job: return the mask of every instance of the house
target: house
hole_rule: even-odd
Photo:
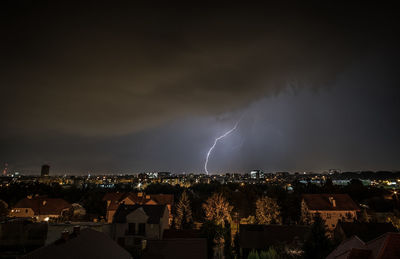
[[[136,205],[134,204],[143,205],[166,205],[168,209],[170,215],[169,224],[173,223],[172,222],[172,216],[171,211],[174,200],[174,196],[171,194],[154,194],[148,195],[142,192],[136,193],[131,192],[125,193],[114,192],[116,193],[108,193],[103,197],[103,201],[106,201],[106,218],[108,223],[111,223],[113,221],[113,217],[118,208],[120,204],[131,205]]]
[[[121,204],[115,214],[112,226],[112,236],[121,246],[139,246],[143,244],[142,241],[152,239],[161,239],[163,235],[164,230],[169,228],[169,213],[167,207],[164,205],[129,205]]]
[[[5,221],[0,224],[0,258],[8,256],[18,257],[18,256],[23,254],[34,250],[45,245],[45,242],[47,237],[48,227],[48,223],[38,223],[26,219],[18,218]]]
[[[356,259],[360,258],[371,259],[396,259],[400,258],[400,234],[396,233],[388,232],[375,239],[372,240],[366,243],[356,236],[353,237],[344,241],[333,251],[327,256],[327,259]]]
[[[111,234],[112,224],[100,222],[81,222],[83,221],[77,222],[73,222],[66,221],[68,222],[52,222],[47,224],[48,226],[46,245],[50,244],[54,242],[60,238],[60,233],[64,231],[68,231],[68,232],[72,233],[75,228],[79,226],[81,228],[79,229],[84,229],[89,228],[96,231],[101,232],[111,237]]]
[[[115,258],[128,259],[132,259],[130,253],[120,246],[109,237],[102,233],[88,228],[80,230],[78,227],[72,233],[66,232],[62,232],[60,239],[51,244],[38,249],[31,252],[20,258],[23,259],[51,259],[55,258],[62,259],[79,258],[92,259],[110,259]]]
[[[207,240],[204,238],[191,238],[187,239],[183,238],[179,238],[177,239],[151,240],[147,242],[146,248],[143,252],[142,259],[189,259],[207,259]]]
[[[354,236],[359,237],[362,241],[367,242],[376,238],[388,232],[397,232],[397,229],[390,223],[363,222],[343,222],[339,221],[334,230],[334,239],[340,241],[346,240]]]
[[[239,240],[242,254],[246,259],[249,252],[254,249],[257,250],[267,250],[271,246],[283,245],[288,254],[298,255],[302,253],[301,249],[310,230],[310,226],[294,225],[261,225],[245,224],[241,224],[239,228]]]
[[[41,196],[37,196],[33,197],[29,196],[25,198],[17,202],[17,203],[11,210],[9,214],[10,217],[23,218],[34,218],[38,221],[48,221],[51,219],[55,219],[60,218],[63,214],[71,209],[72,205],[63,199],[59,198],[49,198]]]
[[[302,221],[306,223],[312,223],[314,216],[318,213],[325,222],[326,226],[329,231],[333,231],[337,224],[339,220],[346,221],[354,221],[357,217],[357,212],[361,211],[356,203],[351,199],[349,195],[345,194],[305,194],[302,196],[301,209],[301,213]]]

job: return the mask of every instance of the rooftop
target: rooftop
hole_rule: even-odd
[[[356,211],[360,210],[357,204],[353,201],[349,195],[345,194],[304,194],[302,196],[307,206],[311,210],[336,210],[341,211],[356,210]]]

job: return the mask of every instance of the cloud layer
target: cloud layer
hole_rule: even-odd
[[[276,94],[287,87],[298,88],[319,88],[329,86],[345,68],[391,33],[382,30],[379,11],[376,15],[353,13],[351,9],[344,13],[341,8],[313,7],[280,8],[272,5],[261,8],[170,9],[155,10],[146,8],[98,6],[94,7],[52,6],[43,8],[29,5],[11,6],[5,15],[6,40],[2,44],[2,98],[0,114],[7,123],[5,134],[54,131],[87,135],[107,135],[124,134],[141,130],[184,116],[219,114],[241,108],[268,95]]]

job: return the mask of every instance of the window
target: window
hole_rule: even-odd
[[[135,223],[129,223],[128,226],[128,234],[135,234],[136,233],[135,229],[136,225]]]
[[[142,235],[144,236],[145,234],[145,223],[139,223],[139,233],[137,234]]]

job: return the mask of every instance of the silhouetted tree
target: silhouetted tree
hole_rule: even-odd
[[[247,258],[248,259],[260,259],[260,258],[257,251],[256,250],[252,250],[249,254]]]
[[[303,251],[304,249],[304,257],[308,259],[320,259],[325,258],[327,254],[329,254],[331,247],[331,242],[327,236],[325,225],[324,221],[318,213],[314,215],[314,220],[312,225],[310,234],[304,244]]]
[[[5,219],[8,215],[9,212],[7,203],[2,200],[0,200],[0,220],[1,220]]]
[[[239,232],[236,232],[235,236],[234,237],[234,250],[237,257],[238,258],[240,258],[240,236]]]
[[[273,248],[275,247],[268,247],[270,248],[266,251],[261,251],[259,255],[259,258],[262,259],[278,259],[279,257],[278,252]]]
[[[229,222],[227,221],[225,221],[224,236],[224,255],[226,259],[230,259],[233,258],[232,249],[232,241],[231,226]]]
[[[178,229],[185,229],[190,228],[193,222],[192,213],[192,212],[189,199],[187,194],[185,190],[181,196],[177,205],[176,204],[176,208],[175,227]]]
[[[202,226],[200,230],[203,237],[206,238],[207,242],[208,257],[209,259],[213,258],[214,253],[214,249],[219,239],[222,238],[223,234],[223,228],[212,221],[207,221],[202,224]]]
[[[369,216],[366,209],[364,208],[363,208],[360,214],[359,221],[362,222],[369,222],[370,218],[369,220]]]

